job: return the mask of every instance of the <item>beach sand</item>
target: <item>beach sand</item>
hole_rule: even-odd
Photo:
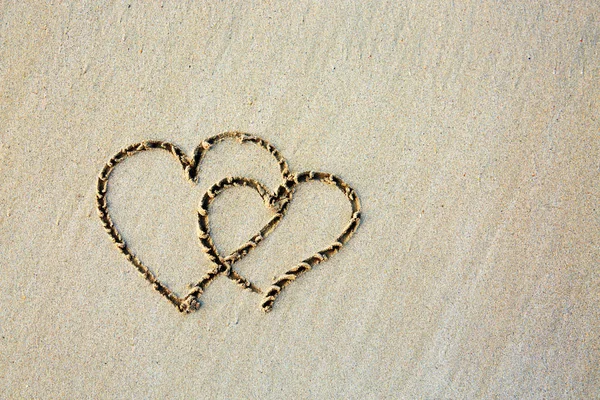
[[[513,4],[486,1],[445,4],[430,2],[356,4],[292,2],[221,2],[211,5],[56,2],[32,6],[8,1],[0,7],[0,398],[596,398],[600,392],[600,103],[600,7],[597,1]],[[221,276],[205,291],[197,312],[184,315],[151,287],[119,253],[100,224],[95,205],[97,175],[111,156],[125,146],[147,139],[172,141],[190,155],[203,139],[233,129],[266,138],[283,154],[293,172],[312,170],[333,173],[355,188],[362,202],[363,220],[355,235],[340,252],[284,289],[270,313],[260,311],[261,298]],[[275,161],[260,148],[225,141],[210,151],[202,165],[197,186],[186,180],[178,162],[163,151],[145,152],[118,164],[109,183],[109,208],[128,245],[163,281],[181,295],[211,267],[198,245],[196,212],[201,195],[215,182],[231,174],[256,178],[273,190],[281,180]],[[274,232],[234,268],[261,286],[334,240],[348,220],[351,208],[341,192],[317,182],[299,186],[288,214]],[[257,231],[271,215],[255,192],[244,188],[225,191],[212,205],[211,218],[214,241],[226,255]]]

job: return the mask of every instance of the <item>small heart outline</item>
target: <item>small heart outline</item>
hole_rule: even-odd
[[[312,181],[317,181],[332,185],[341,190],[350,202],[352,209],[350,220],[342,232],[331,245],[307,258],[274,279],[269,289],[265,292],[261,306],[264,312],[270,312],[276,299],[284,288],[303,274],[309,271],[316,265],[329,259],[338,252],[348,242],[360,225],[361,217],[361,209],[360,200],[354,189],[340,178],[332,174],[321,172],[308,171],[293,175],[287,180],[285,186],[290,194],[284,199],[272,198],[263,185],[253,179],[242,177],[227,177],[212,186],[204,195],[199,205],[198,214],[198,235],[200,244],[210,260],[215,264],[214,273],[231,273],[232,265],[242,257],[234,258],[230,255],[225,258],[221,257],[210,233],[209,206],[219,195],[229,188],[241,186],[253,188],[260,196],[267,207],[271,204],[280,202],[281,206],[275,209],[275,214],[264,227],[247,242],[238,249],[242,251],[242,256],[256,247],[267,235],[273,231],[285,215],[291,202],[291,195],[300,184]],[[199,295],[203,292],[204,287],[198,290]],[[262,294],[262,290],[254,291]]]

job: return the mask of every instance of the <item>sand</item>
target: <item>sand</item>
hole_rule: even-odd
[[[331,3],[226,2],[210,5],[57,2],[33,5],[5,2],[0,6],[0,398],[596,398],[600,392],[600,210],[600,8],[596,1],[503,3],[485,2]],[[317,170],[337,174],[355,188],[362,201],[364,222],[342,251],[285,289],[268,315],[260,310],[261,296],[244,291],[223,276],[206,290],[199,311],[185,316],[154,291],[115,248],[102,228],[95,209],[96,177],[107,160],[122,147],[146,139],[168,140],[190,153],[205,138],[232,129],[266,138],[281,151],[293,171]],[[207,156],[196,187],[185,180],[178,163],[160,151],[139,155],[120,165],[111,179],[110,206],[122,235],[145,263],[178,292],[210,268],[197,243],[195,211],[201,196],[215,181],[230,175],[252,176],[273,189],[278,183],[277,166],[261,149],[224,142]],[[331,241],[348,220],[349,204],[336,189],[315,183],[299,187],[288,215],[274,233],[235,267],[264,288],[276,276]],[[226,254],[264,225],[270,214],[253,191],[236,188],[216,199],[211,213],[215,242]]]

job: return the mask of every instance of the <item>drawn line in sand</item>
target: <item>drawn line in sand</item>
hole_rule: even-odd
[[[361,221],[360,201],[354,189],[337,176],[328,173],[309,171],[296,174],[290,171],[287,162],[275,147],[265,140],[255,136],[240,132],[225,132],[202,141],[195,150],[192,158],[188,158],[180,148],[168,142],[162,141],[146,141],[131,145],[119,151],[106,163],[98,177],[96,198],[98,213],[103,226],[117,248],[154,288],[182,312],[188,313],[198,309],[200,305],[199,298],[212,281],[221,275],[227,276],[243,288],[263,295],[261,306],[264,312],[269,312],[282,289],[318,264],[327,260],[339,251],[348,241],[357,229]],[[116,166],[127,158],[144,151],[157,149],[167,151],[181,164],[186,178],[197,184],[200,165],[207,151],[216,144],[227,139],[235,139],[242,143],[252,143],[265,149],[273,156],[279,165],[282,181],[279,187],[272,192],[261,183],[253,179],[244,177],[227,177],[215,184],[203,195],[197,210],[199,244],[213,266],[190,290],[186,296],[180,297],[158,279],[154,273],[131,251],[113,222],[108,209],[107,195],[109,177]],[[265,292],[232,268],[233,264],[243,258],[273,231],[285,215],[293,198],[293,194],[298,185],[310,181],[316,181],[337,187],[346,195],[352,207],[351,219],[343,231],[331,245],[306,259],[276,278]],[[245,243],[226,257],[220,255],[211,236],[209,222],[209,206],[215,198],[227,189],[238,186],[250,187],[258,193],[267,208],[273,212],[273,216],[262,229]]]

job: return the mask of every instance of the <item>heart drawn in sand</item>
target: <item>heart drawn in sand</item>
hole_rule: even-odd
[[[264,296],[261,306],[265,312],[270,311],[281,290],[316,265],[328,259],[338,252],[354,233],[360,224],[360,201],[354,190],[338,177],[327,173],[309,171],[297,174],[291,173],[285,160],[276,148],[266,141],[258,137],[239,132],[225,132],[202,141],[195,150],[192,158],[188,158],[182,150],[171,143],[160,141],[146,141],[129,146],[121,150],[109,160],[100,173],[97,184],[97,207],[101,222],[118,249],[155,288],[182,312],[188,313],[200,308],[199,297],[215,278],[221,275],[227,276],[241,286]],[[166,151],[173,155],[180,163],[187,179],[196,183],[200,165],[207,151],[217,143],[226,139],[236,139],[241,143],[253,143],[267,150],[278,162],[282,178],[282,184],[273,192],[256,180],[243,177],[228,177],[213,185],[202,197],[197,211],[199,243],[213,266],[191,289],[186,296],[180,297],[158,279],[155,275],[129,248],[123,239],[120,232],[115,226],[108,210],[107,195],[109,177],[115,166],[127,158],[144,151],[158,149]],[[352,206],[352,214],[346,227],[330,246],[316,253],[274,279],[272,285],[265,291],[261,290],[232,268],[233,264],[241,259],[253,249],[273,231],[285,215],[292,200],[294,191],[299,184],[309,181],[318,181],[335,186],[345,194]],[[214,244],[209,228],[209,206],[216,197],[225,190],[237,186],[245,186],[254,189],[261,197],[266,206],[275,213],[264,227],[244,244],[226,257],[220,255]]]

